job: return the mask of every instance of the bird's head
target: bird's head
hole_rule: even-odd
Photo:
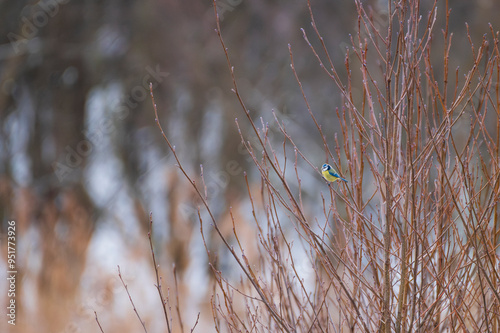
[[[330,165],[325,163],[324,165],[323,163],[322,170],[322,171],[326,171],[332,168],[331,167]]]

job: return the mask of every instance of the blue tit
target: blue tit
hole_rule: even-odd
[[[347,183],[348,181],[340,176],[330,165],[325,163],[325,165],[324,163],[321,170],[323,178],[329,182],[334,182],[338,180],[339,179]]]

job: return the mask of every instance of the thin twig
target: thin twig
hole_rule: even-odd
[[[133,307],[133,309],[137,316],[140,322],[143,327],[144,331],[147,333],[147,330],[144,322],[141,318],[136,308],[128,289],[128,287],[125,283],[122,277],[120,269],[120,266],[116,266],[118,267],[118,275],[126,291],[130,301]]]
[[[199,321],[200,313],[199,311],[197,317],[197,318],[195,323],[190,332],[193,333]]]
[[[152,258],[155,271],[156,283],[155,287],[156,287],[161,301],[168,332],[171,332],[170,322],[167,307],[168,299],[166,299],[163,293],[161,282],[161,279],[159,271],[159,266],[156,261],[152,238],[152,228],[153,222],[152,213],[150,213],[150,219],[148,235]]]
[[[98,317],[96,311],[94,311],[96,321],[98,325],[101,332],[104,333],[104,332],[98,319]]]

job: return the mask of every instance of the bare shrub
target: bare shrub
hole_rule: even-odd
[[[388,1],[387,22],[375,22],[371,12],[357,0],[358,30],[353,35],[344,63],[347,76],[343,78],[333,63],[308,2],[314,35],[304,38],[325,74],[333,81],[343,102],[335,112],[342,131],[335,137],[336,147],[330,147],[327,140],[332,137],[317,121],[294,65],[293,51],[290,46],[291,66],[310,115],[323,139],[326,160],[333,164],[350,183],[329,185],[329,197],[322,197],[322,216],[312,216],[303,203],[301,193],[301,166],[306,165],[320,177],[315,158],[300,149],[277,116],[276,120],[281,132],[282,147],[276,147],[269,138],[267,125],[256,123],[242,98],[217,17],[217,32],[226,57],[233,84],[233,90],[252,133],[245,135],[237,121],[241,140],[261,176],[261,186],[257,192],[247,179],[248,198],[255,227],[255,235],[241,234],[232,214],[233,235],[224,234],[207,200],[203,182],[197,182],[186,171],[156,118],[165,139],[175,156],[179,167],[196,191],[202,203],[199,214],[202,232],[210,222],[239,267],[241,279],[236,281],[224,274],[206,244],[215,283],[211,304],[216,331],[270,332],[334,332],[349,331],[414,332],[445,331],[497,332],[499,328],[499,259],[500,225],[498,213],[500,169],[499,164],[500,114],[498,33],[490,25],[490,34],[476,45],[468,34],[470,45],[452,45],[452,35],[448,30],[450,12],[446,1],[445,26],[436,33],[437,2],[424,14],[418,0]],[[453,52],[469,52],[474,61],[468,69],[449,69]],[[249,258],[240,240],[254,237],[258,258]],[[433,38],[443,42],[443,49],[433,49]],[[248,136],[257,137],[251,144]]]

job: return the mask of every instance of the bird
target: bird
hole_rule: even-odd
[[[330,165],[325,163],[323,165],[321,170],[323,178],[329,182],[334,182],[340,179],[341,180],[347,183],[348,181],[340,176]]]

